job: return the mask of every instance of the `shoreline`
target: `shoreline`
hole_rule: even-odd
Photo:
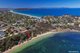
[[[56,31],[51,31],[38,35],[36,36],[38,37],[33,37],[31,40],[27,41],[25,41],[19,45],[16,45],[12,47],[12,48],[7,50],[4,52],[2,53],[16,53],[24,49],[25,48],[30,46],[36,43],[37,42],[42,40],[51,36],[57,33],[60,33]],[[41,39],[41,37],[42,37],[42,38]],[[31,44],[30,45],[30,43],[31,43]],[[20,48],[21,48],[21,49],[20,50]],[[52,35],[51,35],[51,34],[52,34]]]
[[[34,17],[40,19],[41,17],[31,15],[22,13],[16,12],[12,10],[9,11],[9,12],[17,14],[23,15],[31,17]]]
[[[37,37],[33,37],[31,40],[27,41],[25,41],[19,45],[16,45],[12,47],[12,48],[5,51],[2,53],[16,53],[22,51],[23,49],[28,47],[34,44],[39,41],[44,40],[42,39],[48,38],[55,35],[57,33],[66,32],[70,31],[69,32],[73,31],[71,32],[80,32],[78,31],[72,30],[68,31],[70,30],[66,31],[67,30],[63,31],[65,30],[61,31],[52,30],[47,32],[46,32],[42,34],[38,34]],[[21,49],[20,50],[20,48],[21,48]]]

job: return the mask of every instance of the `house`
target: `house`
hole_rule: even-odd
[[[0,31],[0,38],[3,38],[5,36],[5,32],[4,31]]]

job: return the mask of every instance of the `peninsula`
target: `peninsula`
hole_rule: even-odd
[[[19,14],[8,11],[10,10],[6,11],[0,11],[0,52],[5,52],[14,47],[15,46],[17,46],[23,44],[26,40],[27,42],[31,40],[31,42],[34,37],[37,38],[35,37],[39,38],[40,34],[41,34],[47,33],[51,31],[51,33],[48,33],[50,34],[54,32],[57,33],[55,32],[68,31],[80,31],[80,17],[78,16],[67,15],[59,16],[44,16],[39,19],[35,17],[24,15]],[[44,35],[40,36],[43,37]],[[48,34],[45,35],[46,36]]]

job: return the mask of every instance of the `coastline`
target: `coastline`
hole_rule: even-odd
[[[61,21],[57,25],[56,22],[53,24],[51,23],[55,28],[56,30],[55,32],[52,32],[52,33],[59,32],[61,33],[61,32],[64,32],[67,31],[67,32],[75,32],[76,31],[76,32],[80,32],[78,31],[79,30],[80,26],[79,26],[80,24],[79,24],[77,26],[75,25],[76,22],[75,21],[80,21],[79,19],[78,20],[76,20],[76,18],[78,18],[78,17],[67,16],[65,15],[60,17],[60,19],[57,18],[57,19],[56,19],[56,17],[52,17],[52,18],[55,18],[56,20]],[[10,51],[13,51],[13,50],[15,51],[18,50],[18,51],[22,51],[23,48],[30,46],[30,43],[31,43],[31,46],[33,43],[35,44],[35,41],[38,41],[39,42],[39,40],[42,40],[40,38],[43,38],[44,39],[44,37],[46,37],[47,36],[47,37],[52,35],[49,35],[49,33],[48,33],[48,36],[47,36],[47,34],[44,33],[42,33],[45,34],[45,35],[43,35],[41,34],[40,36],[39,35],[37,37],[35,37],[28,41],[25,41],[19,45],[16,45],[12,47],[12,48],[10,47],[11,44],[9,43],[9,45],[7,43],[6,46],[8,46],[8,47],[6,47],[7,48],[10,47],[11,48]],[[2,22],[4,22],[5,25],[5,22],[7,23],[7,25],[13,26],[9,24],[13,24],[13,23],[10,23],[10,20],[14,21],[11,18],[16,18],[14,20],[17,20],[18,19],[18,17],[14,17],[17,16],[17,15],[20,16],[21,15],[22,17],[19,18],[21,21],[23,21],[23,23],[26,23],[24,22],[25,20],[23,21],[23,18],[22,17],[24,17],[24,19],[28,17],[28,18],[31,18],[31,15],[28,16],[26,13],[24,14],[24,13],[19,13],[19,12],[12,10],[11,13],[9,17],[9,14],[5,14],[4,13],[2,15],[4,14],[5,15],[5,17],[4,16],[2,16],[4,18]],[[43,29],[43,31],[47,31],[45,29],[48,29],[45,24],[44,24],[45,27],[43,27],[43,25],[40,26],[41,26],[35,29],[40,29],[40,27],[42,27],[45,28],[45,29]],[[9,23],[7,23],[8,20],[6,20],[6,18],[8,18],[9,19]],[[1,47],[1,48],[5,48],[5,45],[1,45],[1,46],[4,46],[4,47]],[[70,21],[70,22],[67,22],[65,20]],[[57,27],[53,25],[56,24],[57,26]],[[52,28],[49,27],[51,31]],[[6,52],[6,53],[11,53],[11,52]],[[44,22],[42,21],[42,23],[41,24],[43,24]],[[6,13],[10,13],[10,11]],[[12,48],[16,48],[12,50]],[[38,24],[35,25],[39,26]],[[34,31],[37,32],[38,30]],[[8,51],[7,49],[4,50]],[[34,18],[37,18],[37,17],[34,17]],[[36,22],[39,23],[39,21]],[[27,26],[24,24],[24,26]],[[16,29],[16,26],[15,26],[15,29]],[[22,28],[23,29],[27,27]],[[40,30],[40,33],[42,30]],[[61,30],[64,30],[64,31],[61,31]],[[5,42],[8,42],[8,41],[5,41]],[[30,23],[31,24],[34,22]],[[12,43],[15,42],[13,41]],[[72,18],[71,20],[70,18]],[[5,19],[6,21],[4,21]],[[49,20],[47,22],[49,22]],[[60,23],[62,21],[62,23]],[[70,23],[72,21],[72,23]],[[11,30],[10,27],[9,28]],[[64,17],[64,20],[63,20]],[[54,20],[54,19],[51,19]],[[10,32],[7,32],[10,33]],[[28,45],[28,46],[25,45]],[[68,17],[66,18],[66,17]],[[27,19],[26,20],[27,21]],[[73,19],[75,19],[73,20]],[[60,27],[60,26],[62,26]],[[58,30],[60,30],[58,31]],[[3,43],[3,41],[2,42]],[[27,43],[27,42],[29,42]],[[7,17],[8,16],[8,17]],[[58,16],[57,16],[58,17]],[[44,19],[44,18],[43,18]],[[69,18],[69,19],[68,18]],[[35,20],[34,20],[35,21]],[[72,20],[73,20],[73,21]],[[75,21],[74,20],[75,20]],[[22,22],[21,23],[22,23]],[[79,23],[79,22],[78,22]],[[31,26],[31,25],[30,25]],[[21,27],[21,26],[20,26]],[[58,27],[59,26],[59,27]],[[46,28],[45,27],[46,27]],[[74,27],[75,27],[75,28]],[[66,28],[67,28],[67,29]],[[13,29],[14,30],[14,29]],[[65,30],[66,29],[66,30]],[[14,32],[15,32],[15,31]],[[48,32],[49,32],[49,31]],[[47,32],[46,32],[47,33]],[[45,35],[46,35],[46,36]],[[53,35],[54,36],[54,35]],[[7,39],[8,40],[8,39]],[[39,39],[39,40],[38,39]],[[11,40],[10,40],[11,41]],[[25,42],[26,42],[26,43]],[[25,44],[24,43],[25,43]],[[14,45],[14,44],[13,44]],[[18,49],[17,48],[18,48]],[[5,52],[5,51],[4,51]]]
[[[42,40],[50,37],[56,34],[56,33],[67,32],[72,32],[70,31],[74,32],[78,32],[80,31],[72,30],[64,30],[60,31],[52,30],[47,32],[46,32],[42,34],[37,35],[37,37],[33,37],[31,40],[27,41],[25,41],[19,45],[16,45],[12,47],[12,48],[5,51],[2,53],[17,53],[30,46],[36,44],[36,42],[38,42]]]
[[[10,49],[2,53],[15,53],[19,52],[25,48],[26,48],[36,43],[37,42],[49,37],[50,37],[55,34],[60,32],[52,31],[51,31],[38,35],[36,36],[38,37],[35,37],[28,41],[25,41],[19,45],[14,46]]]
[[[61,33],[61,32],[65,32],[66,30],[67,32],[79,32],[78,30],[80,29],[78,29],[80,27],[75,25],[76,22],[69,23],[68,21],[67,24],[65,24],[65,20],[69,21],[70,20],[70,21],[74,19],[75,21],[78,21],[76,19],[74,19],[75,17],[73,17],[73,19],[66,19],[66,15],[63,16],[61,16],[62,18],[61,19],[65,18],[64,21],[62,20],[63,22],[62,23],[58,23],[62,25],[62,27],[60,27],[61,26],[55,23],[57,26],[59,26],[59,28],[55,26],[56,29],[56,31],[54,30],[56,32],[50,31],[50,34],[49,31],[39,35],[36,37],[32,38],[31,40],[28,41],[25,41],[19,45],[16,45],[11,48],[11,49],[4,51],[5,53],[18,53],[18,51],[21,51],[27,47],[31,45],[36,44],[36,42],[39,42],[41,40],[51,36],[52,33],[54,37],[54,33],[58,33],[58,32]],[[24,19],[28,17],[31,18],[32,16],[30,15],[29,16],[27,14],[19,13],[13,10],[11,11],[11,16],[13,14],[13,15],[19,15],[19,16],[22,15],[21,19],[22,18],[21,20],[23,19],[22,17],[23,17],[23,15],[24,15],[25,18]],[[70,27],[65,27],[68,26],[68,24],[70,25]],[[56,17],[52,17],[52,18],[56,18]],[[70,16],[69,17],[67,16],[68,18],[70,18]],[[9,19],[14,18],[12,17]],[[15,17],[15,18],[18,18],[18,17]],[[10,24],[13,24],[13,23],[10,23]],[[64,31],[61,31],[61,30],[64,30]],[[16,21],[17,19],[15,19]],[[67,30],[66,28],[68,28]],[[8,45],[7,43],[6,45]],[[5,46],[4,44],[3,46]],[[37,18],[37,17],[34,17]],[[3,19],[6,20],[6,19]],[[4,21],[3,22],[5,23]],[[9,22],[8,25],[9,25]],[[41,27],[42,27],[42,24]],[[38,28],[35,28],[38,29]],[[45,29],[44,30],[46,31]],[[38,30],[36,31],[37,32]],[[5,18],[7,18],[5,17]],[[77,17],[77,18],[79,18]],[[58,20],[56,19],[56,20]],[[24,22],[24,23],[26,23]],[[25,24],[24,25],[25,26]],[[39,27],[39,28],[41,28]],[[70,27],[72,27],[70,28]],[[9,45],[10,46],[10,44]],[[20,19],[20,18],[19,18]],[[26,20],[27,20],[27,19]],[[53,19],[52,19],[53,20]],[[49,21],[49,20],[48,20]],[[79,23],[79,22],[78,22]],[[73,23],[73,24],[72,24]],[[73,25],[74,24],[74,25]],[[38,25],[39,26],[39,25]],[[46,27],[46,26],[45,26]],[[49,27],[50,28],[50,27]],[[63,27],[63,28],[62,28]],[[74,28],[75,27],[75,28]],[[47,28],[46,29],[47,29]],[[48,34],[47,33],[48,33]],[[44,35],[43,35],[44,34]],[[5,41],[6,42],[6,41]],[[8,51],[8,52],[7,52]]]
[[[41,17],[31,15],[22,13],[16,12],[12,10],[9,11],[9,12],[17,14],[23,15],[31,17],[34,17],[40,19]]]

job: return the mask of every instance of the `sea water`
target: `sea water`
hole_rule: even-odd
[[[54,35],[53,36],[48,38],[36,43],[36,44],[33,45],[27,48],[26,48],[19,52],[20,53],[80,53],[80,33],[78,32],[64,32],[62,33],[58,33]]]
[[[26,14],[34,16],[42,17],[43,16],[60,16],[67,15],[80,16],[80,8],[36,8],[38,9],[34,8],[36,9],[23,10],[14,10],[14,11],[19,13]]]

